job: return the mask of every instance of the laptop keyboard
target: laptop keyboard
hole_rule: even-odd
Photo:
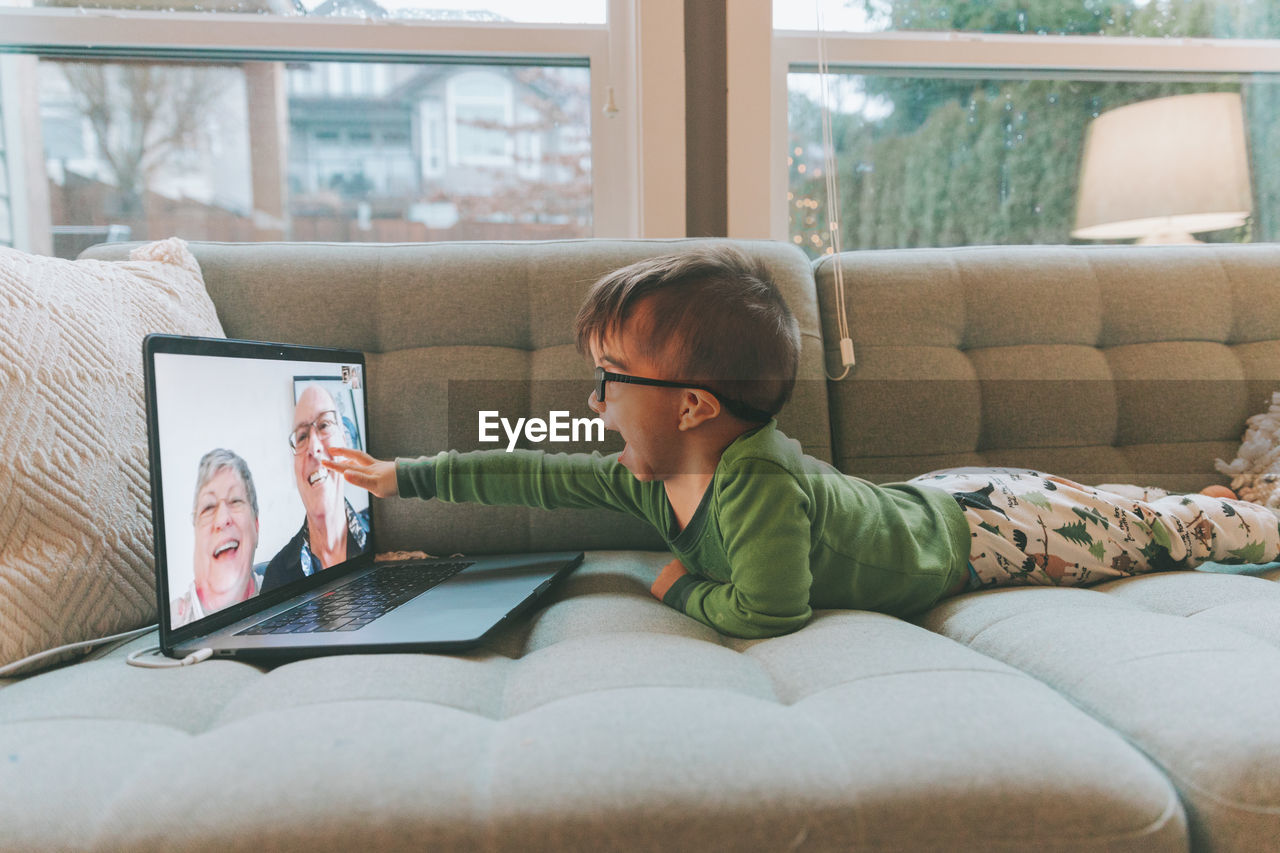
[[[312,633],[357,630],[473,564],[469,561],[442,562],[432,561],[382,566],[352,582],[241,631],[237,635]]]

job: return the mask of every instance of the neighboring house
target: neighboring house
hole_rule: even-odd
[[[305,195],[330,191],[347,198],[410,197],[424,201],[493,195],[520,183],[569,184],[579,175],[575,163],[590,156],[588,127],[558,120],[543,103],[564,111],[554,74],[560,71],[512,67],[368,65],[316,63],[292,68],[289,73],[290,158],[289,171],[291,191]]]

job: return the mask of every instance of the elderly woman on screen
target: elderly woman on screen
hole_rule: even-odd
[[[259,538],[257,495],[247,463],[232,451],[219,448],[206,453],[199,462],[192,517],[194,528],[193,580],[189,590],[171,601],[171,627],[177,628],[236,603],[249,599],[259,591],[257,578],[253,571],[253,558]]]

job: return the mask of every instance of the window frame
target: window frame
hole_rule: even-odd
[[[7,189],[1,202],[8,207],[10,240],[0,241],[0,245],[21,248],[33,245],[33,224],[20,212],[19,203],[28,197],[30,182],[27,174],[32,158],[22,134],[23,112],[30,113],[30,105],[23,97],[24,84],[29,84],[21,58],[0,54],[0,99],[8,108],[0,109],[0,131],[3,135],[3,156],[0,167],[7,170]],[[51,245],[51,237],[38,245],[40,249]],[[47,196],[41,195],[42,203],[47,204]]]
[[[616,238],[683,236],[684,227],[684,179],[683,0],[618,0],[608,0],[608,23],[568,25],[445,21],[371,21],[228,13],[52,8],[0,8],[0,53],[32,54],[50,58],[108,57],[291,61],[304,57],[316,61],[394,62],[466,61],[478,63],[586,64],[590,70],[593,235]],[[645,94],[671,85],[677,83],[676,97],[655,98]],[[650,85],[641,85],[646,74],[660,78]],[[678,170],[679,183],[670,178]],[[618,109],[604,112],[609,103]]]
[[[824,47],[829,69],[845,73],[885,74],[994,72],[1068,76],[1075,74],[1235,74],[1280,73],[1280,39],[1139,38],[1135,37],[998,34],[951,32],[894,31],[875,33],[827,32]],[[731,81],[729,96],[729,237],[788,240],[788,151],[787,76],[791,71],[817,71],[819,42],[817,30],[773,30],[771,0],[736,0],[728,5],[728,30],[745,33],[737,42],[731,37],[728,46]],[[759,98],[750,98],[751,83],[769,92],[768,110],[759,110]],[[769,62],[760,62],[761,29],[767,28]],[[732,86],[735,69],[744,77],[744,86]],[[768,140],[765,145],[751,143],[752,136]]]
[[[15,231],[16,222],[13,213],[11,178],[10,174],[17,171],[9,167],[10,152],[7,140],[10,135],[9,123],[6,118],[6,112],[4,99],[0,97],[0,227],[0,246],[13,247],[17,241]]]

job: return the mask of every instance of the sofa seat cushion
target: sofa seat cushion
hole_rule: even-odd
[[[1159,764],[1178,789],[1188,810],[1193,847],[1220,850],[1257,850],[1258,838],[1280,839],[1280,724],[1280,584],[1280,571],[1272,569],[1258,577],[1192,572],[1173,572],[1134,577],[1087,589],[1016,588],[976,593],[951,599],[922,618],[923,625],[1036,677],[1117,732]]]
[[[0,688],[0,847],[225,850],[304,846],[314,850],[442,848],[546,850],[622,848],[709,849],[1184,850],[1187,830],[1182,805],[1165,777],[1122,737],[1023,672],[907,622],[868,612],[823,612],[797,634],[757,642],[726,639],[650,598],[646,589],[667,555],[595,551],[544,607],[469,654],[324,657],[264,668],[219,659],[181,669],[143,670],[125,665],[126,652],[155,642],[149,637],[82,663]],[[1118,613],[1143,612],[1114,596],[1100,596]]]

